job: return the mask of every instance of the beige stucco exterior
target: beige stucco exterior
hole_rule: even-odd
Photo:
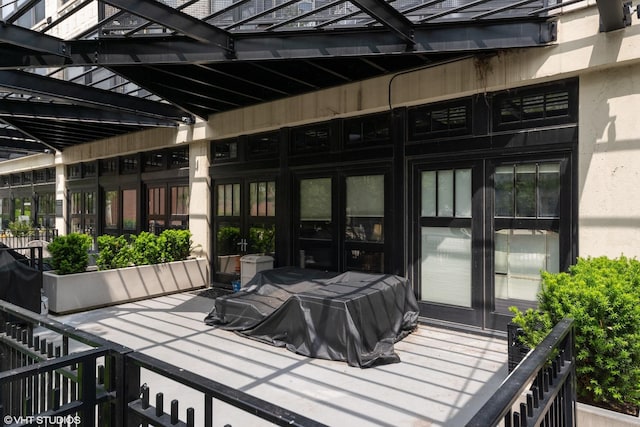
[[[211,116],[207,122],[199,121],[195,125],[149,130],[69,148],[61,155],[44,154],[0,163],[0,174],[58,164],[59,180],[66,164],[190,143],[191,227],[201,255],[208,255],[211,224],[210,212],[209,147],[208,141],[341,117],[346,117],[387,110],[391,107],[409,106],[574,77],[579,77],[579,252],[580,256],[617,255],[640,256],[640,199],[633,194],[638,181],[640,153],[637,148],[640,144],[636,111],[640,110],[640,22],[634,18],[632,26],[609,33],[600,33],[598,11],[594,0],[566,10],[558,19],[558,41],[552,46],[505,52],[480,61],[471,57],[445,64],[345,85]],[[57,189],[57,197],[63,197],[63,185]]]

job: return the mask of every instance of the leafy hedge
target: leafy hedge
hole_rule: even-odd
[[[143,232],[136,236],[132,236],[128,239],[123,236],[118,237],[106,235],[98,236],[98,249],[99,253],[96,259],[97,266],[101,270],[138,265],[146,265],[183,260],[189,257],[192,249],[191,242],[191,234],[189,230],[177,230],[169,229],[164,231],[158,236],[148,232]]]
[[[576,331],[575,342],[576,350],[577,392],[580,401],[611,406],[640,405],[640,261],[623,257],[613,259],[599,257],[579,260],[567,273],[542,273],[543,285],[539,297],[539,310],[530,309],[523,313],[513,306],[511,310],[515,315],[514,320],[524,331],[524,343],[530,347],[537,345],[556,323],[566,317],[575,319]]]
[[[58,236],[51,241],[47,248],[51,256],[50,262],[52,267],[57,273],[61,275],[84,272],[88,264],[89,258],[88,251],[92,244],[92,240],[90,236],[80,233],[70,233],[72,234]]]

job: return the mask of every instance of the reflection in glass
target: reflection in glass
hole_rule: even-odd
[[[134,189],[122,190],[123,206],[123,230],[136,230],[137,226],[137,190]]]
[[[559,204],[560,196],[560,163],[550,163],[539,165],[538,186],[538,195],[539,199],[538,208],[538,217],[556,218],[560,216],[560,208]]]
[[[512,166],[501,166],[496,168],[494,176],[495,200],[495,215],[500,216],[509,217],[513,216],[513,209],[514,205],[513,200],[514,195],[513,168]]]
[[[367,176],[352,176],[346,178],[346,216],[345,239],[348,241],[357,241],[380,242],[384,241],[383,229],[384,213],[384,175],[369,175]]]
[[[438,202],[437,213],[439,217],[452,217],[454,212],[453,208],[454,194],[454,179],[453,170],[444,170],[438,171],[437,180],[437,204]]]
[[[516,212],[516,217],[536,217],[536,166],[534,163],[529,165],[516,165],[515,194],[515,198],[516,204],[515,208]]]
[[[495,236],[495,299],[513,299],[529,301],[536,301],[541,284],[540,272],[544,270],[554,273],[559,272],[559,237],[557,231],[541,230],[504,229],[496,231]]]
[[[384,253],[380,251],[350,250],[346,250],[346,266],[347,270],[368,272],[375,273],[384,273]]]
[[[331,190],[331,178],[317,178],[313,179],[304,179],[300,181],[300,237],[305,238],[328,239],[332,238],[332,233],[331,211],[332,207]]]
[[[471,169],[457,169],[455,172],[455,217],[471,217],[472,184]]]
[[[422,180],[421,212],[421,216],[426,217],[432,217],[436,216],[436,171],[427,171],[422,173]]]
[[[118,191],[106,191],[105,194],[105,218],[104,216],[105,227],[110,228],[117,228],[118,224],[119,217],[118,196]]]

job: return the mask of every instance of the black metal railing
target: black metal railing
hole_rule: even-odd
[[[571,427],[576,425],[576,382],[573,320],[565,319],[558,323],[544,340],[530,352],[523,359],[513,370],[497,391],[466,425],[468,427],[490,427],[500,425],[516,427],[544,425],[550,427],[560,426]]]
[[[12,320],[0,335],[0,349],[2,356],[0,379],[0,411],[5,424],[41,424],[115,426],[148,425],[172,427],[179,426],[246,425],[247,417],[265,420],[279,426],[322,427],[323,424],[184,369],[111,342],[0,300],[0,314]],[[150,389],[140,378],[158,375],[163,387],[168,381],[187,391],[189,404],[193,404],[195,395],[199,395],[204,407],[199,414],[194,408],[187,408],[181,421],[178,399],[171,400],[168,412],[164,410],[164,393],[156,393],[154,403],[149,400]],[[242,421],[234,425],[234,415],[214,413],[213,405],[220,401],[240,411]]]

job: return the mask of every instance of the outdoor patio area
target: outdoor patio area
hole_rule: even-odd
[[[314,359],[297,355],[287,350],[258,342],[229,331],[215,329],[204,324],[203,319],[213,306],[214,299],[198,296],[196,292],[189,292],[63,316],[49,316],[54,319],[225,384],[322,423],[334,426],[463,426],[494,392],[507,375],[507,339],[477,335],[423,325],[395,346],[402,362],[367,369],[353,368],[342,362]],[[189,391],[151,373],[143,373],[143,380],[149,385],[152,397],[158,392],[164,392],[165,408],[172,399],[179,399],[181,413],[189,406],[200,412],[202,405],[199,397],[189,395]],[[215,425],[248,426],[269,425],[264,422],[240,413],[235,409],[221,403],[214,408]]]

